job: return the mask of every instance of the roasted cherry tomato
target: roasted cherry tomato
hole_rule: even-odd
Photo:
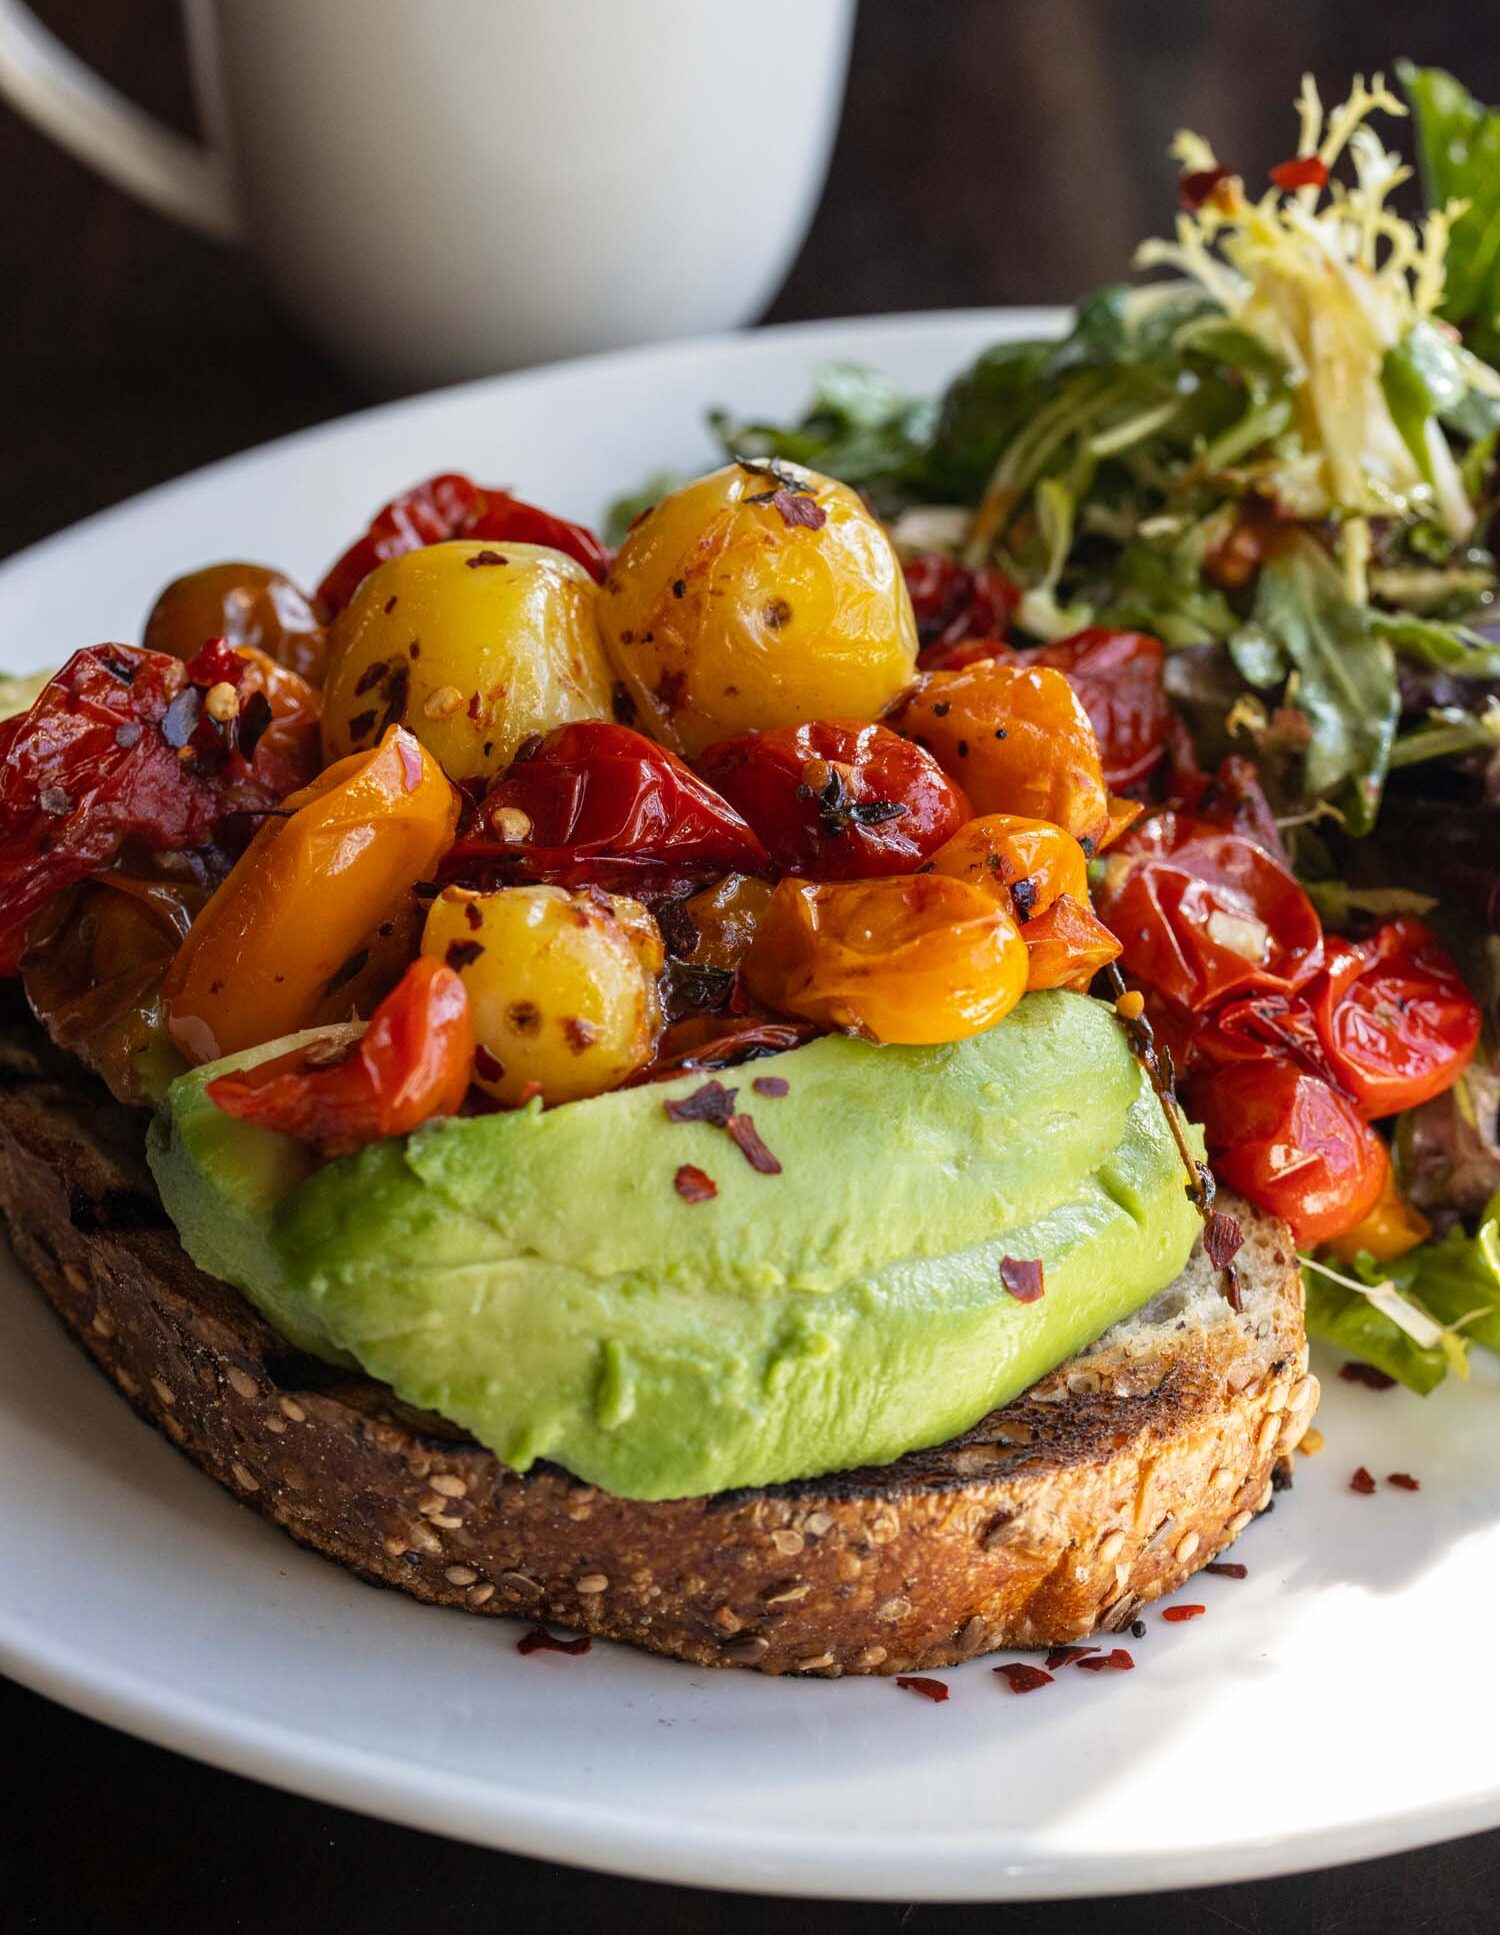
[[[790,1050],[817,1036],[820,1030],[809,1022],[769,1018],[761,1013],[741,1015],[696,1014],[673,1023],[662,1033],[654,1059],[622,1084],[626,1087],[670,1079],[683,1072],[724,1068],[758,1060]]]
[[[663,1023],[657,990],[664,954],[659,930],[640,902],[591,888],[574,894],[554,885],[527,885],[481,894],[450,886],[432,903],[422,938],[423,953],[444,960],[462,976],[470,1001],[476,1040],[476,1085],[501,1102],[515,1107],[536,1094],[552,1105],[606,1092],[650,1060]]]
[[[744,817],[763,841],[778,870],[824,879],[851,879],[912,872],[958,830],[970,812],[962,791],[923,749],[879,724],[830,720],[744,735],[712,745],[697,759],[698,770]]]
[[[1119,942],[1083,901],[1063,893],[1042,912],[1021,924],[1020,932],[1028,954],[1028,991],[1058,989],[1086,992],[1099,970],[1117,958],[1120,952]]]
[[[1250,839],[1168,811],[1133,830],[1111,854],[1095,892],[1095,908],[1122,943],[1124,965],[1130,974],[1183,1008],[1200,1012],[1233,993],[1257,990],[1292,992],[1308,983],[1323,965],[1323,942],[1318,916],[1292,874]]]
[[[256,564],[233,562],[206,567],[172,580],[159,595],[147,620],[142,641],[144,648],[188,661],[211,639],[222,638],[231,646],[253,648],[317,686],[322,680],[328,643],[321,617],[305,594],[284,574]]]
[[[329,1154],[346,1153],[378,1139],[404,1135],[435,1116],[454,1114],[464,1101],[473,1071],[475,1045],[466,992],[459,976],[440,962],[419,957],[375,1010],[367,1026],[343,1059],[330,1065],[313,1062],[306,1046],[248,1069],[220,1076],[207,1085],[206,1095],[224,1112],[257,1126],[320,1145]]]
[[[126,646],[106,645],[79,651],[47,685],[29,711],[0,723],[0,973],[15,973],[23,954],[27,924],[52,895],[110,867],[127,840],[156,851],[182,852],[233,839],[316,770],[317,698],[296,675],[215,642],[188,663]]]
[[[1229,999],[1201,1014],[1192,1014],[1174,1005],[1175,1021],[1159,1028],[1183,1073],[1196,1074],[1230,1064],[1278,1058],[1288,1059],[1345,1093],[1316,1023],[1307,994],[1262,990]]]
[[[743,975],[752,995],[769,1007],[882,1043],[928,1044],[961,1040],[988,1028],[1010,1011],[1026,990],[1027,956],[1016,922],[992,897],[965,882],[935,874],[816,884],[788,877],[778,885],[743,963]]]
[[[1369,1116],[1384,1117],[1412,1108],[1449,1088],[1469,1065],[1480,1037],[1481,1013],[1451,958],[1428,928],[1412,918],[1390,921],[1366,941],[1329,940],[1326,970],[1308,994],[1336,1077]]]
[[[452,839],[459,799],[435,762],[409,734],[393,726],[376,750],[339,762],[285,803],[291,817],[268,820],[201,913],[173,963],[164,987],[171,1037],[191,1060],[202,1063],[307,1027],[330,993],[351,970],[374,927],[401,912],[416,881],[430,878]]]
[[[1232,1063],[1184,1082],[1183,1096],[1191,1116],[1202,1123],[1214,1169],[1225,1185],[1288,1222],[1299,1245],[1315,1245],[1353,1229],[1374,1209],[1385,1185],[1389,1161],[1385,1143],[1366,1123],[1353,1103],[1290,1057],[1274,1055]]]
[[[765,878],[731,873],[683,901],[672,903],[677,912],[670,920],[666,909],[657,910],[665,938],[674,955],[692,965],[732,973],[740,964],[774,890]]]
[[[499,489],[480,487],[462,473],[444,473],[429,479],[390,501],[378,511],[364,534],[335,562],[319,587],[318,598],[330,615],[341,610],[370,571],[386,560],[433,543],[465,536],[496,543],[510,541],[548,547],[575,559],[597,582],[602,580],[610,558],[606,549],[588,528],[562,520]]]
[[[1021,598],[1019,587],[995,566],[971,570],[946,555],[930,553],[907,560],[903,570],[916,619],[923,669],[949,668],[988,655],[1003,637]]]
[[[1402,1193],[1396,1179],[1394,1165],[1389,1165],[1382,1192],[1373,1209],[1354,1227],[1325,1244],[1326,1253],[1343,1262],[1353,1263],[1362,1252],[1378,1263],[1394,1260],[1428,1239],[1432,1233],[1432,1224]]]
[[[966,792],[977,814],[1011,813],[1050,821],[1095,847],[1109,826],[1108,801],[1097,742],[1084,707],[1064,676],[1053,669],[987,661],[960,670],[932,673],[891,717],[892,727],[926,747]]]
[[[631,729],[601,720],[562,726],[520,757],[482,802],[473,825],[453,850],[446,873],[461,880],[543,881],[571,887],[591,885],[651,897],[680,894],[721,873],[766,871],[768,858],[760,840],[734,809],[672,753]]]
[[[853,489],[796,465],[733,463],[665,495],[633,525],[600,589],[600,634],[635,720],[690,758],[719,739],[823,717],[872,719],[910,683],[916,667],[916,635],[909,597],[889,537]]]
[[[931,857],[934,872],[967,881],[997,898],[1020,923],[1045,912],[1062,894],[1082,906],[1088,905],[1088,862],[1077,840],[1050,822],[1008,814],[990,814],[970,820]]]
[[[1160,641],[1146,634],[1092,627],[1057,642],[1030,650],[1005,652],[1004,657],[1015,664],[1047,666],[1064,674],[1077,693],[1096,733],[1106,785],[1119,792],[1146,781],[1164,754],[1170,711],[1162,680],[1165,649]]]

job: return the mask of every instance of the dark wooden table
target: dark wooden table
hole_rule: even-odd
[[[1396,0],[1302,0],[1293,8],[1223,0],[864,0],[844,125],[821,211],[769,319],[978,303],[1062,299],[1125,269],[1133,240],[1170,220],[1172,172],[1163,149],[1181,121],[1200,127],[1248,170],[1263,169],[1290,147],[1290,101],[1304,65],[1331,91],[1401,52],[1452,66],[1489,99],[1500,99],[1500,36],[1475,0],[1432,0],[1416,13]],[[591,1876],[387,1827],[207,1770],[132,1741],[0,1681],[0,1729],[14,1794],[0,1818],[0,1932],[117,1935],[122,1931],[239,1935],[298,1927],[430,1935],[479,1926],[698,1929],[979,1929],[1108,1931],[1405,1932],[1457,1935],[1496,1927],[1500,1834],[1319,1876],[1134,1900],[983,1909],[758,1902]],[[0,380],[7,461],[0,468],[0,555],[184,469],[370,401],[275,311],[251,267],[142,213],[0,110]],[[43,0],[37,9],[69,42],[147,107],[186,128],[192,120],[173,0]],[[1414,1690],[1405,1680],[1369,1691],[1399,1707],[1454,1695],[1451,1664]],[[1305,1742],[1288,1778],[1319,1781],[1316,1725],[1281,1716],[1288,1740]],[[24,641],[26,652],[59,657],[77,641]]]

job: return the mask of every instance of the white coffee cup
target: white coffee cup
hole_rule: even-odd
[[[735,326],[754,317],[774,292],[803,237],[822,184],[841,103],[855,0],[184,0],[205,149],[157,125],[85,67],[16,0],[0,0],[0,94],[75,153],[158,209],[223,240],[249,244],[285,303],[315,336],[383,385],[413,387],[591,350]]]

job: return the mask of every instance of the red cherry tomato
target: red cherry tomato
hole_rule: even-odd
[[[215,640],[186,665],[176,658],[121,645],[95,646],[76,653],[43,690],[30,710],[0,724],[0,975],[17,972],[28,922],[53,895],[111,866],[127,840],[155,851],[186,852],[254,831],[252,815],[276,804],[317,771],[317,699],[301,679],[258,654],[242,654]],[[217,686],[231,688],[232,702],[217,719],[206,701]]]
[[[1350,1101],[1291,1057],[1274,1054],[1234,1062],[1189,1079],[1183,1086],[1188,1111],[1203,1125],[1214,1170],[1225,1185],[1288,1222],[1299,1244],[1310,1246],[1341,1234],[1361,1222],[1380,1198],[1390,1166],[1386,1146]]]
[[[318,597],[330,617],[346,605],[365,576],[383,561],[430,544],[460,537],[547,545],[575,559],[600,582],[609,563],[609,553],[588,528],[563,520],[500,489],[480,487],[462,473],[442,473],[393,498],[376,513],[365,533],[332,565],[318,589]]]
[[[1077,692],[1098,738],[1106,783],[1112,791],[1121,791],[1147,780],[1165,753],[1170,710],[1163,684],[1164,647],[1158,639],[1143,633],[1093,627],[1051,644],[1027,651],[1008,651],[1003,655],[1014,662],[1044,664],[1064,673]]]
[[[969,641],[986,641],[990,646],[1002,639],[1021,596],[1019,588],[997,567],[983,567],[975,572],[942,554],[924,554],[905,563],[903,570],[917,623],[924,669],[951,668],[992,653],[982,647],[967,655],[952,656]]]
[[[844,880],[913,872],[954,834],[972,814],[966,797],[927,751],[881,725],[842,720],[830,720],[729,738],[707,748],[697,762],[702,775],[738,810],[761,837],[777,869],[823,880]]]
[[[1370,1117],[1383,1117],[1414,1107],[1449,1088],[1469,1065],[1479,1038],[1482,1014],[1448,953],[1425,926],[1412,918],[1388,922],[1370,939],[1358,942],[1330,940],[1326,970],[1309,991],[1317,1026],[1338,1079]]]
[[[1263,991],[1228,1000],[1204,1015],[1189,1015],[1174,1007],[1165,1023],[1158,1018],[1165,1004],[1153,1004],[1153,1019],[1160,1039],[1169,1047],[1185,1078],[1233,1064],[1278,1058],[1290,1060],[1354,1100],[1344,1088],[1326,1048],[1306,995]]]
[[[1125,970],[1186,1010],[1200,1012],[1229,995],[1256,990],[1292,992],[1306,984],[1324,964],[1319,917],[1292,874],[1252,840],[1183,815],[1165,811],[1142,824],[1112,850],[1095,895],[1096,910],[1120,940]]]
[[[579,722],[555,730],[528,756],[519,758],[481,803],[473,824],[449,854],[444,876],[469,881],[545,881],[569,887],[597,885],[611,892],[654,898],[684,893],[720,874],[765,872],[770,862],[761,841],[737,812],[674,754],[631,729],[605,722]]]
[[[471,1080],[475,1043],[465,988],[457,972],[433,958],[419,957],[374,1011],[367,1028],[344,1060],[329,1066],[310,1065],[301,1050],[210,1081],[205,1092],[220,1109],[238,1119],[343,1153],[382,1138],[405,1135],[431,1117],[457,1112]]]

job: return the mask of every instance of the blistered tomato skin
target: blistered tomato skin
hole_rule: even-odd
[[[1051,822],[1010,814],[990,814],[972,819],[931,856],[935,872],[966,881],[1000,901],[1022,923],[1045,912],[1063,894],[1085,907],[1088,903],[1088,862],[1078,841]]]
[[[665,496],[636,522],[613,562],[600,592],[600,625],[608,655],[639,726],[690,757],[721,738],[829,717],[875,718],[915,677],[917,638],[910,599],[890,539],[851,489],[794,465],[749,468],[733,463]]]
[[[322,682],[328,649],[325,628],[309,597],[280,572],[250,563],[232,562],[206,567],[173,580],[160,593],[147,620],[142,647],[187,661],[195,656],[210,639],[222,637],[233,647],[252,647],[317,687]]]
[[[422,951],[456,969],[467,991],[476,1041],[475,1083],[502,1104],[516,1106],[537,1094],[550,1106],[611,1090],[650,1060],[662,1025],[657,983],[664,959],[657,925],[639,902],[592,889],[573,893],[554,885],[528,885],[481,894],[450,886],[432,904],[423,934]]]
[[[368,574],[333,624],[324,694],[324,747],[329,760],[370,747],[391,724],[402,724],[422,742],[454,781],[491,780],[505,770],[522,740],[573,721],[608,717],[611,685],[595,628],[596,587],[585,568],[557,552],[517,542],[496,546],[463,540],[433,544],[392,558]]]
[[[1047,667],[1014,666],[989,660],[959,670],[934,672],[890,718],[889,724],[927,749],[965,791],[977,814],[1006,813],[1049,821],[1096,847],[1109,825],[1109,807],[1097,741],[1084,708],[1063,674]]]
[[[337,763],[283,803],[291,817],[268,819],[194,922],[162,986],[171,1038],[190,1060],[200,1063],[278,1038],[311,1024],[381,921],[400,917],[416,881],[429,879],[453,838],[459,799],[435,762],[409,734],[392,728],[376,749]]]
[[[774,1009],[877,1042],[922,1045],[962,1040],[993,1025],[1014,1007],[1027,987],[1027,953],[1014,919],[990,896],[963,881],[930,874],[838,883],[783,879],[770,900],[743,964],[744,979],[755,998]]]
[[[1472,1059],[1481,1031],[1481,1012],[1451,957],[1428,928],[1410,918],[1388,922],[1367,940],[1355,943],[1329,938],[1326,970],[1309,991],[1309,998],[1337,1080],[1371,1116],[1385,1117],[1420,1105],[1454,1085]]]
[[[821,879],[852,879],[913,872],[949,838],[970,815],[965,795],[927,752],[881,725],[856,721],[825,720],[722,740],[699,755],[698,771],[735,807],[762,838],[777,869]]]

